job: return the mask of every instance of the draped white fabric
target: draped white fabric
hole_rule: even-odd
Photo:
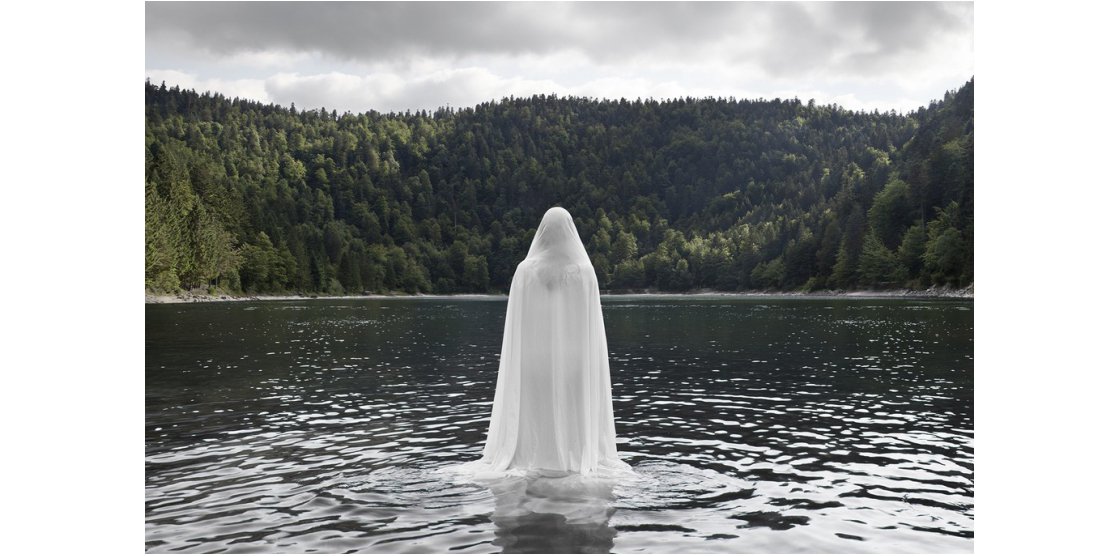
[[[545,213],[525,260],[518,265],[510,289],[495,397],[483,458],[471,466],[477,472],[533,471],[547,473],[609,474],[630,469],[617,456],[607,346],[596,275],[568,211],[556,206]]]

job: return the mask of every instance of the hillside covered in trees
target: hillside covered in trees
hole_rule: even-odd
[[[665,101],[599,100],[550,96],[502,99],[465,109],[381,114],[304,111],[146,83],[145,177],[146,287],[155,293],[206,287],[232,293],[505,292],[546,208],[559,204],[571,211],[604,290],[785,290],[923,288],[933,285],[966,286],[973,280],[973,81],[910,114],[852,112],[837,106],[790,100],[681,99]]]

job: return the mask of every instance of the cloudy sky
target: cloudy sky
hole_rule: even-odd
[[[850,109],[912,110],[963,84],[973,73],[973,4],[946,2],[732,3],[618,2],[475,3],[471,2],[271,3],[147,2],[145,75],[156,82],[304,108],[393,111],[470,106],[487,100],[541,93],[609,98],[671,98],[683,96],[815,98],[820,103],[837,103]]]

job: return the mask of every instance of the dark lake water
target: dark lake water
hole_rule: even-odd
[[[606,296],[603,307],[610,353],[619,454],[638,474],[614,483],[547,479],[475,484],[446,469],[481,456],[495,383],[506,299],[399,298],[146,305],[146,550],[157,552],[972,552],[974,535],[973,304],[971,300]]]

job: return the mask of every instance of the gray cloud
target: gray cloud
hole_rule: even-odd
[[[205,2],[147,3],[146,32],[150,40],[183,40],[187,45],[220,54],[277,49],[293,51],[314,51],[345,59],[384,61],[398,56],[491,53],[545,52],[571,38],[555,18],[568,9],[565,5],[544,5],[513,3],[424,2],[370,2],[366,3],[306,2]]]
[[[764,24],[757,31],[766,39],[766,46],[742,50],[737,58],[742,62],[753,61],[764,67],[771,76],[794,77],[813,71],[823,71],[832,76],[876,77],[887,71],[897,70],[915,62],[915,57],[936,52],[938,42],[947,36],[972,36],[972,4],[943,2],[865,2],[791,3],[768,6],[757,15]]]
[[[153,80],[306,108],[328,107],[354,111],[415,109],[470,105],[506,96],[551,93],[610,98],[668,98],[676,96],[796,97],[839,102],[853,109],[913,109],[972,76],[973,5],[959,2],[804,2],[751,3],[733,2],[369,2],[363,3],[275,2],[150,2],[146,4],[146,69]]]
[[[279,74],[265,80],[264,86],[270,98],[288,99],[299,106],[312,107],[323,105],[356,111],[361,111],[375,105],[383,110],[402,111],[423,108],[432,109],[444,106],[468,106],[511,94],[524,96],[558,87],[554,82],[527,82],[505,79],[483,69],[473,68],[446,71],[420,76],[403,77],[391,74],[378,74],[359,76],[337,73],[313,75]]]
[[[850,69],[862,67],[878,71],[882,66],[891,67],[911,62],[915,53],[935,53],[941,41],[947,36],[966,35],[971,39],[972,29],[972,4],[924,2],[906,3],[885,2],[881,3],[854,3],[850,6],[831,5],[829,16],[840,26],[852,25],[861,30],[867,50],[851,53],[842,62]]]
[[[151,2],[146,4],[149,58],[158,57],[160,48],[202,49],[216,56],[267,51],[312,52],[351,62],[394,63],[418,56],[462,58],[474,55],[546,54],[573,49],[593,60],[620,61],[652,56],[673,60],[712,55],[716,49],[740,61],[753,63],[773,75],[788,76],[821,67],[858,73],[892,67],[895,60],[930,47],[943,33],[971,32],[972,4],[931,2],[755,3],[707,2],[581,2],[577,3],[487,2],[374,2],[368,3],[300,2]]]

